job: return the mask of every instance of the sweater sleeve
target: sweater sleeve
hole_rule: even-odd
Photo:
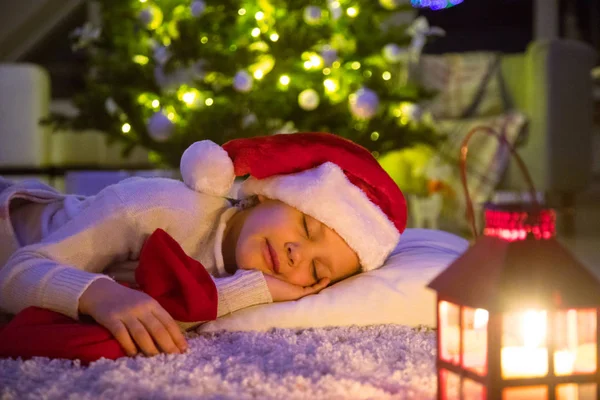
[[[107,276],[99,273],[113,262],[128,260],[132,253],[138,252],[145,238],[138,232],[119,196],[109,187],[96,196],[87,200],[78,213],[69,221],[41,242],[21,248],[14,253],[0,270],[0,308],[11,313],[16,313],[29,306],[37,306],[55,311],[77,319],[79,297],[95,279],[111,279]]]
[[[218,301],[217,318],[247,307],[260,304],[269,303],[273,301],[262,272],[253,270],[237,270],[235,274],[229,277],[213,278],[218,292]]]

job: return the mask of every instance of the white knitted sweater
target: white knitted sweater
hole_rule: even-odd
[[[264,276],[258,271],[238,271],[231,277],[224,270],[221,246],[226,222],[236,211],[226,199],[193,191],[180,181],[161,178],[134,178],[106,188],[96,196],[86,198],[60,195],[49,188],[45,191],[40,185],[30,190],[11,187],[0,194],[0,241],[7,241],[0,248],[6,253],[6,244],[15,238],[8,220],[8,204],[11,199],[20,198],[43,202],[61,199],[57,207],[48,206],[43,216],[41,242],[17,249],[0,269],[0,309],[14,314],[29,306],[37,306],[56,311],[76,319],[78,315],[78,302],[81,295],[95,279],[114,279],[134,283],[134,273],[144,241],[158,228],[162,228],[176,240],[188,255],[201,262],[214,279],[218,292],[218,317],[242,308],[272,301]]]

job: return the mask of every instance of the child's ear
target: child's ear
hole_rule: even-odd
[[[258,194],[257,197],[258,202],[261,203],[265,202],[267,199],[264,195]]]

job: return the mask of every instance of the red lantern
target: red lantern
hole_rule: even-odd
[[[531,184],[534,204],[487,205],[485,213],[486,224],[483,237],[428,285],[437,292],[438,340],[438,399],[517,399],[600,400],[600,334],[597,326],[600,315],[600,281],[555,239],[555,213],[551,210],[541,208],[535,201],[535,192]],[[462,174],[472,225],[474,220],[466,183],[465,168],[468,139],[480,128],[476,128],[466,138],[461,150]],[[511,148],[527,179],[531,181],[520,159]]]

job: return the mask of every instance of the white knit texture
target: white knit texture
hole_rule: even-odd
[[[73,268],[65,267],[61,267],[52,275],[49,283],[46,288],[42,302],[43,307],[66,315],[74,319],[78,319],[78,306],[80,297],[90,284],[99,279],[106,279],[113,280],[109,277],[101,274],[95,274]]]
[[[85,200],[70,197],[64,202],[70,208],[61,213],[61,224],[49,224],[41,229],[47,235],[42,242],[21,248],[14,253],[0,270],[0,310],[16,313],[29,306],[44,307],[77,319],[78,299],[85,290],[94,280],[108,277],[101,272],[109,272],[129,283],[134,281],[135,266],[146,239],[158,228],[162,228],[178,242],[186,254],[201,262],[211,275],[218,276],[215,251],[221,251],[221,246],[214,243],[220,229],[224,229],[224,225],[219,224],[220,218],[229,207],[229,202],[225,199],[195,192],[179,181],[159,178],[149,179],[135,178],[107,188],[96,196]],[[219,279],[215,281],[221,297],[228,305],[224,310],[234,310],[247,306],[271,301],[265,279],[260,273],[234,276],[231,281]],[[37,193],[46,198],[59,194],[37,188]],[[11,196],[1,192],[0,201],[6,208]],[[16,186],[14,196],[28,196],[28,189],[22,189],[22,194]],[[8,226],[7,215],[0,215],[0,225]],[[240,296],[240,299],[231,299],[227,296]],[[245,290],[250,293],[244,295],[239,292]],[[5,235],[0,237],[0,241],[6,239]],[[222,283],[226,289],[219,290]]]
[[[262,272],[253,270],[238,270],[233,276],[229,277],[214,279],[217,286],[219,302],[218,303],[217,317],[219,317],[253,305],[269,303],[273,301]]]

